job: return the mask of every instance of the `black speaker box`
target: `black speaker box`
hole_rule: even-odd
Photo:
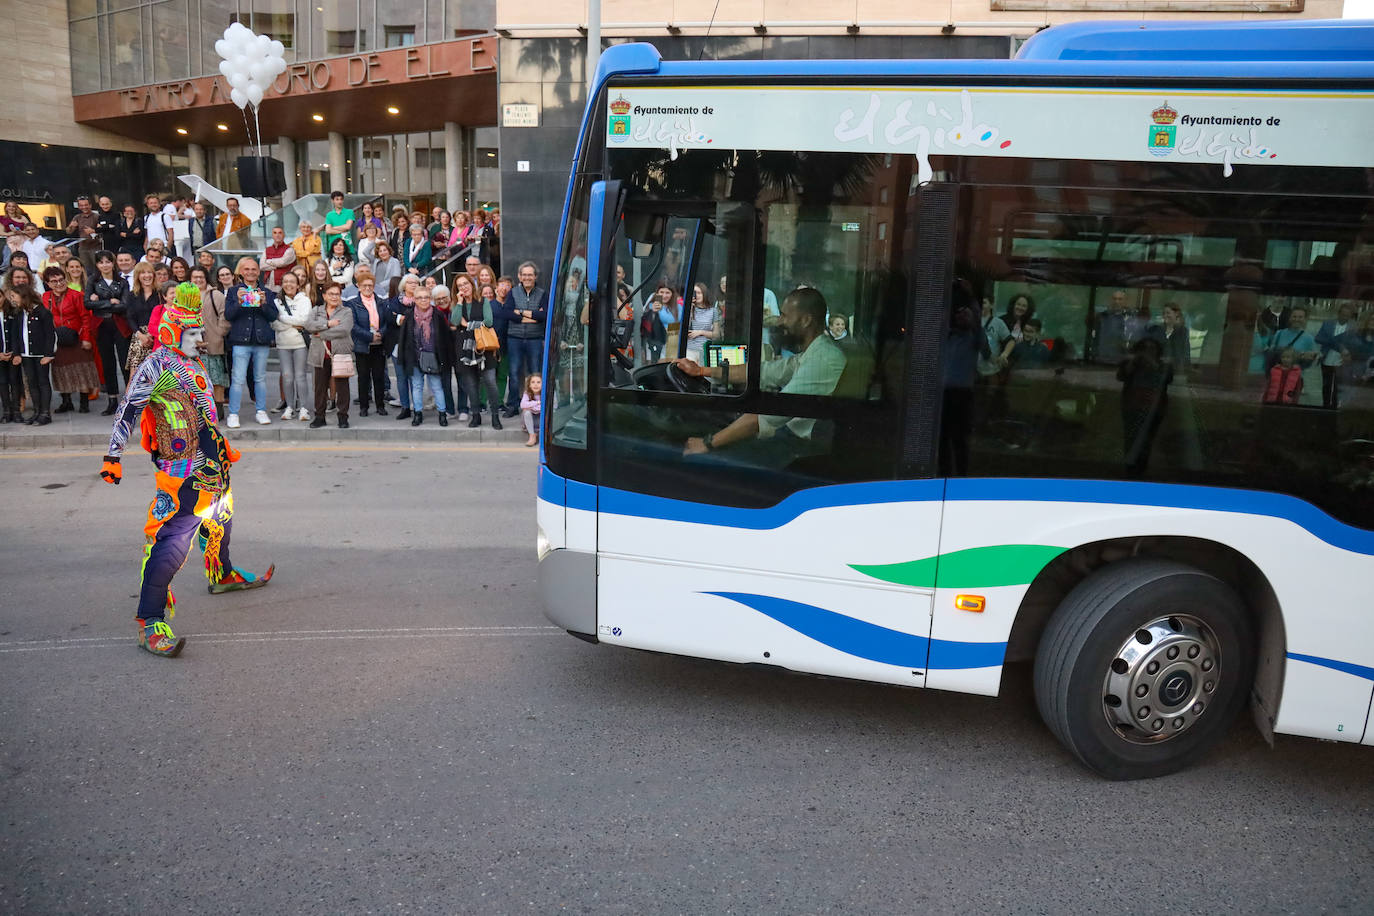
[[[284,166],[282,162],[270,157],[241,156],[236,159],[236,164],[241,194],[248,197],[261,198],[279,195],[286,190]]]

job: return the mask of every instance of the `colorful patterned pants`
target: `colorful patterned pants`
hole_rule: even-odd
[[[232,569],[229,552],[233,505],[231,492],[227,489],[220,493],[200,489],[201,483],[194,477],[178,478],[159,471],[157,475],[157,491],[149,510],[145,533],[147,540],[137,617],[144,620],[162,619],[169,602],[171,580],[186,561],[192,538],[198,535],[199,545],[204,554],[207,577],[211,583],[218,582],[224,572]]]

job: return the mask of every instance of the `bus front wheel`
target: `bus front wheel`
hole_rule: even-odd
[[[1140,558],[1113,564],[1091,573],[1068,594],[1051,618],[1041,638],[1035,660],[1034,685],[1038,709],[1049,728],[1086,767],[1109,779],[1149,778],[1175,772],[1193,763],[1221,739],[1246,701],[1254,670],[1255,648],[1251,624],[1241,600],[1227,584],[1195,568],[1171,560]]]

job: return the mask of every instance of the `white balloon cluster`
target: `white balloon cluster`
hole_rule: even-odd
[[[276,77],[286,69],[283,44],[265,35],[256,35],[239,21],[226,28],[222,38],[215,42],[215,50],[222,59],[219,70],[231,86],[231,99],[238,108],[243,109],[250,105],[256,107],[261,104],[265,93]]]

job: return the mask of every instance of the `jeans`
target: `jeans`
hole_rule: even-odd
[[[129,351],[130,339],[121,334],[114,318],[107,317],[100,320],[97,330],[97,347],[103,369],[105,389],[108,396],[116,398],[119,394],[118,377],[123,374],[127,385],[127,374],[126,365]]]
[[[361,408],[368,409],[371,403],[370,393],[375,393],[375,399],[379,408],[385,406],[385,390],[386,368],[383,348],[379,343],[371,346],[367,352],[354,352],[358,378],[359,403]]]
[[[397,397],[403,409],[408,409],[412,406],[410,394],[411,388],[408,377],[399,358],[394,356],[391,359],[397,383]]]
[[[279,349],[278,353],[285,400],[288,409],[306,408],[309,404],[310,392],[308,350],[305,346],[292,349]]]
[[[234,346],[231,382],[228,398],[228,411],[230,415],[238,415],[250,361],[253,366],[256,411],[265,411],[267,388],[265,382],[266,364],[270,347],[263,345],[239,345]]]
[[[433,374],[426,374],[417,368],[412,370],[410,378],[410,399],[416,413],[420,413],[423,402],[423,389],[427,383],[434,397],[437,411],[448,412],[448,403],[444,397],[443,380],[441,375]]]
[[[530,435],[538,435],[538,429],[540,416],[539,412],[522,408],[520,412],[522,423],[526,432]]]
[[[496,381],[496,367],[489,363],[484,369],[479,369],[475,366],[459,365],[460,380],[466,397],[468,411],[475,415],[479,413],[480,398],[478,388],[479,376],[486,389],[488,404],[493,413],[500,409],[500,401]]]
[[[522,338],[511,335],[509,339],[511,364],[508,382],[509,391],[507,406],[510,411],[518,409],[520,393],[524,388],[527,375],[542,372],[544,338]]]

